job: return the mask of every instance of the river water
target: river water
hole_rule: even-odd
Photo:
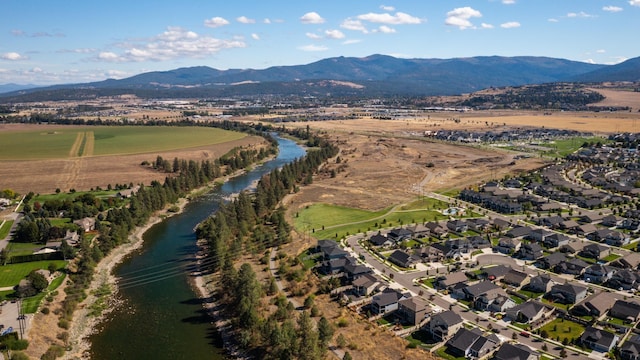
[[[190,202],[182,212],[155,225],[145,233],[143,247],[125,260],[115,271],[122,284],[118,293],[119,305],[105,318],[96,334],[91,337],[91,358],[96,360],[133,359],[175,360],[180,359],[224,359],[220,339],[197,294],[189,285],[189,271],[195,262],[194,255],[197,251],[194,227],[217,209],[224,199],[249,187],[264,174],[305,155],[305,150],[290,140],[278,138],[279,154],[276,158],[244,174],[229,180],[217,190]]]

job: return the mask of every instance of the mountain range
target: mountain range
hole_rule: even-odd
[[[348,96],[385,96],[402,95],[417,96],[440,95],[453,95],[472,92],[492,87],[498,87],[560,82],[640,81],[640,56],[616,65],[594,64],[555,58],[526,56],[514,57],[491,56],[444,59],[405,59],[382,55],[372,55],[364,58],[348,57],[334,57],[303,65],[270,67],[265,69],[238,69],[220,70],[205,66],[192,67],[144,73],[120,80],[109,79],[104,81],[80,84],[59,85],[13,91],[0,95],[0,102],[12,101],[78,99],[121,94],[135,94],[142,97],[206,97],[269,94],[277,95]]]

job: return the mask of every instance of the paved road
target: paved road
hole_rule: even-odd
[[[408,272],[398,271],[371,254],[359,245],[358,241],[369,235],[360,234],[348,238],[346,242],[351,250],[357,257],[364,258],[364,262],[373,268],[375,273],[382,274],[388,278],[393,277],[390,286],[399,287],[411,291],[415,295],[423,293],[422,297],[433,305],[446,310],[450,309],[456,312],[467,322],[478,325],[486,329],[489,323],[493,323],[491,327],[500,329],[500,336],[505,340],[510,340],[513,333],[520,333],[518,328],[510,328],[508,323],[490,317],[488,312],[474,312],[461,305],[453,298],[445,296],[433,289],[416,285],[415,279],[425,275],[424,271],[412,271]],[[521,261],[498,254],[484,254],[475,258],[482,264],[500,264],[509,265],[515,268],[522,267]],[[518,335],[518,342],[525,344],[538,350],[541,346],[541,341],[533,337],[526,338]],[[573,349],[567,349],[569,359],[584,359],[588,357]],[[546,352],[559,357],[561,347],[550,343]],[[527,272],[535,273],[535,271],[526,267]],[[593,354],[592,358],[598,358],[599,354]]]

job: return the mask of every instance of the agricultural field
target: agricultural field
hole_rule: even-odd
[[[192,147],[197,147],[211,145],[233,141],[243,138],[244,134],[232,132],[214,128],[190,127],[178,127],[160,126],[156,127],[140,126],[62,127],[57,126],[47,132],[46,129],[10,131],[0,131],[0,160],[35,160],[61,158],[70,158],[86,156],[121,155],[161,152]]]
[[[159,156],[168,159],[178,158],[200,161],[207,159],[214,160],[236,147],[260,147],[265,142],[262,138],[214,128],[194,127],[171,127],[167,126],[147,127],[121,126],[83,126],[2,124],[0,128],[0,189],[9,188],[23,195],[31,191],[38,194],[52,194],[58,189],[62,192],[89,190],[99,187],[105,189],[107,185],[149,183],[154,180],[163,181],[166,175],[141,165],[143,161],[152,162]]]

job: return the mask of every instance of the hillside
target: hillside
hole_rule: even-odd
[[[505,57],[497,56],[442,59],[404,59],[381,55],[372,55],[364,58],[346,57],[334,57],[303,65],[270,67],[265,69],[240,69],[220,70],[205,66],[150,72],[119,80],[111,79],[94,83],[60,85],[17,91],[0,95],[0,102],[79,99],[130,93],[143,97],[207,97],[266,95],[344,96],[388,96],[399,95],[408,96],[453,95],[473,92],[493,87],[516,86],[568,81],[612,81],[640,79],[640,58],[632,59],[617,65],[607,66],[546,57]]]

